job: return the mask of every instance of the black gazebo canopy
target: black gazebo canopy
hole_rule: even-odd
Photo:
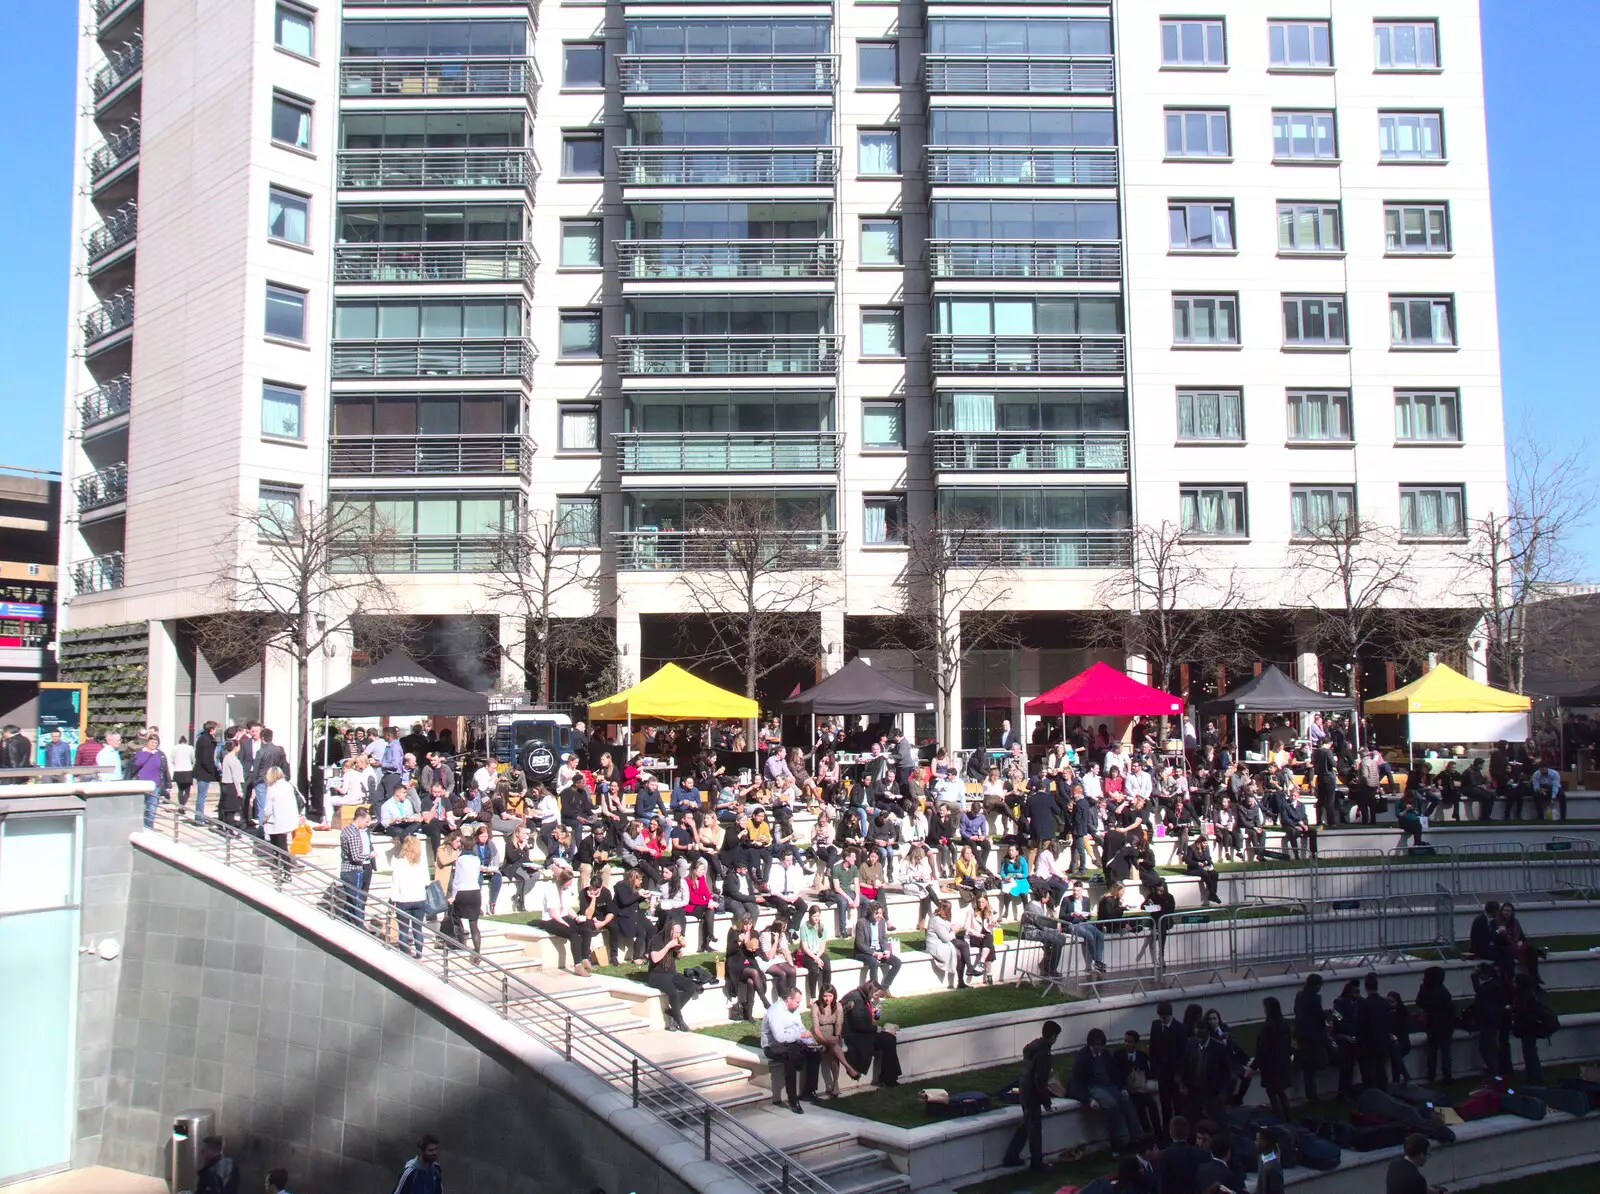
[[[784,712],[799,714],[841,714],[879,712],[900,713],[930,711],[934,708],[933,699],[875,670],[864,658],[857,657],[815,686],[798,694],[783,704]]]
[[[426,671],[404,651],[394,650],[358,680],[312,704],[313,717],[341,716],[362,717],[402,713],[448,716],[480,716],[490,711],[486,696],[449,683]]]
[[[1352,710],[1356,707],[1352,698],[1321,693],[1296,682],[1275,665],[1267,664],[1260,673],[1245,683],[1216,698],[1202,703],[1199,709],[1202,715],[1227,714],[1309,712],[1331,710]]]

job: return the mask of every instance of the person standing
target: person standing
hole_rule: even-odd
[[[252,761],[248,769],[247,784],[253,795],[252,812],[258,826],[264,819],[268,797],[268,772],[275,768],[287,775],[290,769],[285,750],[273,742],[273,731],[269,728],[257,727],[257,738]]]
[[[8,769],[26,769],[34,766],[34,751],[31,741],[21,733],[19,727],[13,724],[0,728],[0,765]],[[19,784],[27,782],[25,777],[10,777],[3,782],[10,784]]]
[[[1162,1125],[1167,1124],[1179,1111],[1180,1088],[1179,1075],[1182,1068],[1187,1037],[1183,1024],[1174,1017],[1171,1001],[1162,1000],[1157,1007],[1157,1017],[1151,1023],[1149,1052],[1152,1070],[1157,1081]]]
[[[1451,1048],[1456,1022],[1455,1008],[1452,996],[1445,984],[1446,973],[1442,967],[1435,966],[1425,969],[1414,1004],[1422,1016],[1426,1040],[1426,1081],[1433,1082],[1442,1067],[1443,1082],[1453,1082]]]
[[[207,720],[194,743],[195,760],[193,774],[196,794],[195,819],[198,824],[206,821],[206,804],[211,785],[220,782],[220,753],[215,733],[217,722]]]
[[[421,836],[412,835],[405,838],[393,860],[389,898],[398,915],[398,943],[400,950],[417,958],[422,958],[424,942],[422,925],[426,912],[427,887],[434,877],[423,857]]]
[[[146,829],[154,827],[156,811],[162,796],[171,786],[171,773],[166,756],[160,748],[159,738],[152,733],[133,757],[131,768],[131,778],[150,784],[150,789],[144,796],[144,825]]]
[[[187,811],[187,806],[193,783],[196,758],[196,750],[184,736],[180,736],[169,757],[173,781],[177,789],[178,806],[180,813]]]
[[[273,766],[264,774],[268,795],[260,827],[262,835],[277,850],[270,855],[277,870],[277,881],[280,888],[288,876],[291,863],[288,852],[290,834],[303,822],[295,790],[280,768]]]
[[[370,829],[371,813],[366,806],[358,808],[350,824],[343,829],[340,836],[341,879],[347,890],[346,904],[348,919],[358,927],[365,927],[365,905],[375,867],[373,844]],[[224,793],[226,798],[228,784],[226,777],[228,759],[236,757],[237,751],[233,749],[224,760]]]
[[[1255,1134],[1255,1144],[1259,1155],[1257,1184],[1253,1194],[1286,1194],[1282,1163],[1278,1155],[1276,1138],[1264,1127],[1257,1127]]]
[[[804,1113],[800,1103],[801,1097],[816,1103],[818,1073],[822,1050],[803,1023],[798,1013],[802,995],[797,987],[792,987],[782,999],[773,1001],[764,1013],[760,1037],[762,1052],[767,1059],[782,1065],[788,1104],[794,1114]]]
[[[1022,1056],[1023,1067],[1018,1086],[1022,1118],[1014,1132],[1001,1162],[1002,1167],[1016,1167],[1022,1164],[1022,1149],[1026,1143],[1029,1153],[1029,1169],[1036,1173],[1049,1172],[1043,1160],[1042,1115],[1052,1109],[1052,1099],[1049,1083],[1053,1073],[1052,1049],[1061,1032],[1061,1025],[1052,1019],[1042,1026],[1041,1035],[1025,1046]]]
[[[201,1163],[197,1166],[194,1194],[238,1194],[240,1187],[240,1171],[236,1162],[224,1153],[224,1143],[221,1137],[213,1135],[202,1138],[200,1149]]]
[[[1292,1035],[1290,1027],[1277,998],[1269,996],[1262,1000],[1264,1020],[1257,1037],[1256,1055],[1250,1066],[1259,1074],[1273,1112],[1287,1122],[1292,1119],[1287,1092],[1290,1082],[1292,1046]]]
[[[51,730],[49,741],[45,745],[44,768],[49,769],[66,769],[72,766],[74,753],[71,743],[64,741],[60,730]]]
[[[442,1171],[438,1160],[439,1142],[436,1136],[427,1133],[419,1140],[416,1155],[408,1161],[402,1170],[393,1194],[443,1194]]]
[[[1307,1102],[1317,1102],[1316,1071],[1330,1063],[1331,1053],[1326,1013],[1322,1003],[1321,991],[1324,979],[1319,973],[1309,974],[1302,988],[1296,995],[1294,1005],[1294,1035],[1297,1048],[1296,1052]]]

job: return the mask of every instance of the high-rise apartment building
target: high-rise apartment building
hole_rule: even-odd
[[[1420,607],[1455,607],[1451,543],[1506,500],[1479,22],[1475,0],[1432,0],[1401,18],[1375,0],[1283,4],[1232,0],[1194,10],[1136,0],[849,2],[354,0],[313,6],[286,0],[86,0],[64,547],[71,630],[116,627],[146,648],[151,717],[286,715],[289,682],[278,663],[221,677],[187,646],[188,621],[216,610],[208,587],[227,510],[348,501],[396,533],[393,586],[419,618],[481,618],[514,654],[524,630],[483,599],[495,536],[524,518],[560,515],[563,545],[596,582],[562,593],[560,614],[613,616],[625,673],[662,654],[678,615],[697,613],[683,576],[717,561],[706,510],[758,501],[784,523],[799,566],[827,577],[830,602],[818,611],[825,667],[882,642],[882,623],[900,608],[908,529],[935,518],[985,529],[984,563],[1006,571],[1004,606],[1021,614],[1011,643],[968,659],[959,694],[967,739],[1092,656],[1071,612],[1094,607],[1139,526],[1178,525],[1211,569],[1237,573],[1264,619],[1260,653],[1319,683],[1307,578],[1290,565],[1296,541],[1351,516],[1394,529]],[[313,687],[342,680],[350,660],[333,657]]]

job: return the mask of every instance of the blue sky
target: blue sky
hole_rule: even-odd
[[[1594,98],[1594,63],[1600,59],[1600,4],[1536,4],[1521,0],[1483,0],[1486,81],[1506,412],[1513,435],[1526,416],[1535,435],[1563,445],[1585,442],[1600,450],[1600,402],[1596,402],[1596,327],[1582,323],[1600,267],[1600,239],[1556,237],[1565,210],[1580,222],[1600,193],[1600,160],[1592,151],[1600,125]],[[0,4],[5,44],[24,48],[0,74],[0,96],[6,110],[19,114],[0,143],[0,175],[14,181],[0,192],[0,226],[13,229],[4,246],[11,283],[0,291],[0,359],[6,362],[7,443],[0,451],[0,464],[59,468],[69,233],[76,6],[67,0],[45,2]],[[1589,570],[1600,576],[1600,527],[1587,533]]]

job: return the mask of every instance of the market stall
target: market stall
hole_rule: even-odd
[[[1203,716],[1230,715],[1233,719],[1233,742],[1243,755],[1239,733],[1239,716],[1253,714],[1333,712],[1353,712],[1356,706],[1353,698],[1322,693],[1297,682],[1275,665],[1267,664],[1259,674],[1219,697],[1204,702],[1198,707]]]
[[[1408,758],[1414,742],[1460,744],[1527,740],[1531,699],[1525,695],[1499,690],[1471,679],[1440,663],[1422,677],[1383,696],[1365,701],[1364,711],[1370,715],[1391,714],[1407,716]]]
[[[589,705],[588,710],[590,722],[627,722],[626,741],[632,740],[632,723],[635,718],[676,721],[750,720],[759,716],[759,705],[755,700],[727,691],[697,677],[672,663],[667,663],[650,676],[634,686]],[[670,762],[650,761],[657,770],[671,770]]]

